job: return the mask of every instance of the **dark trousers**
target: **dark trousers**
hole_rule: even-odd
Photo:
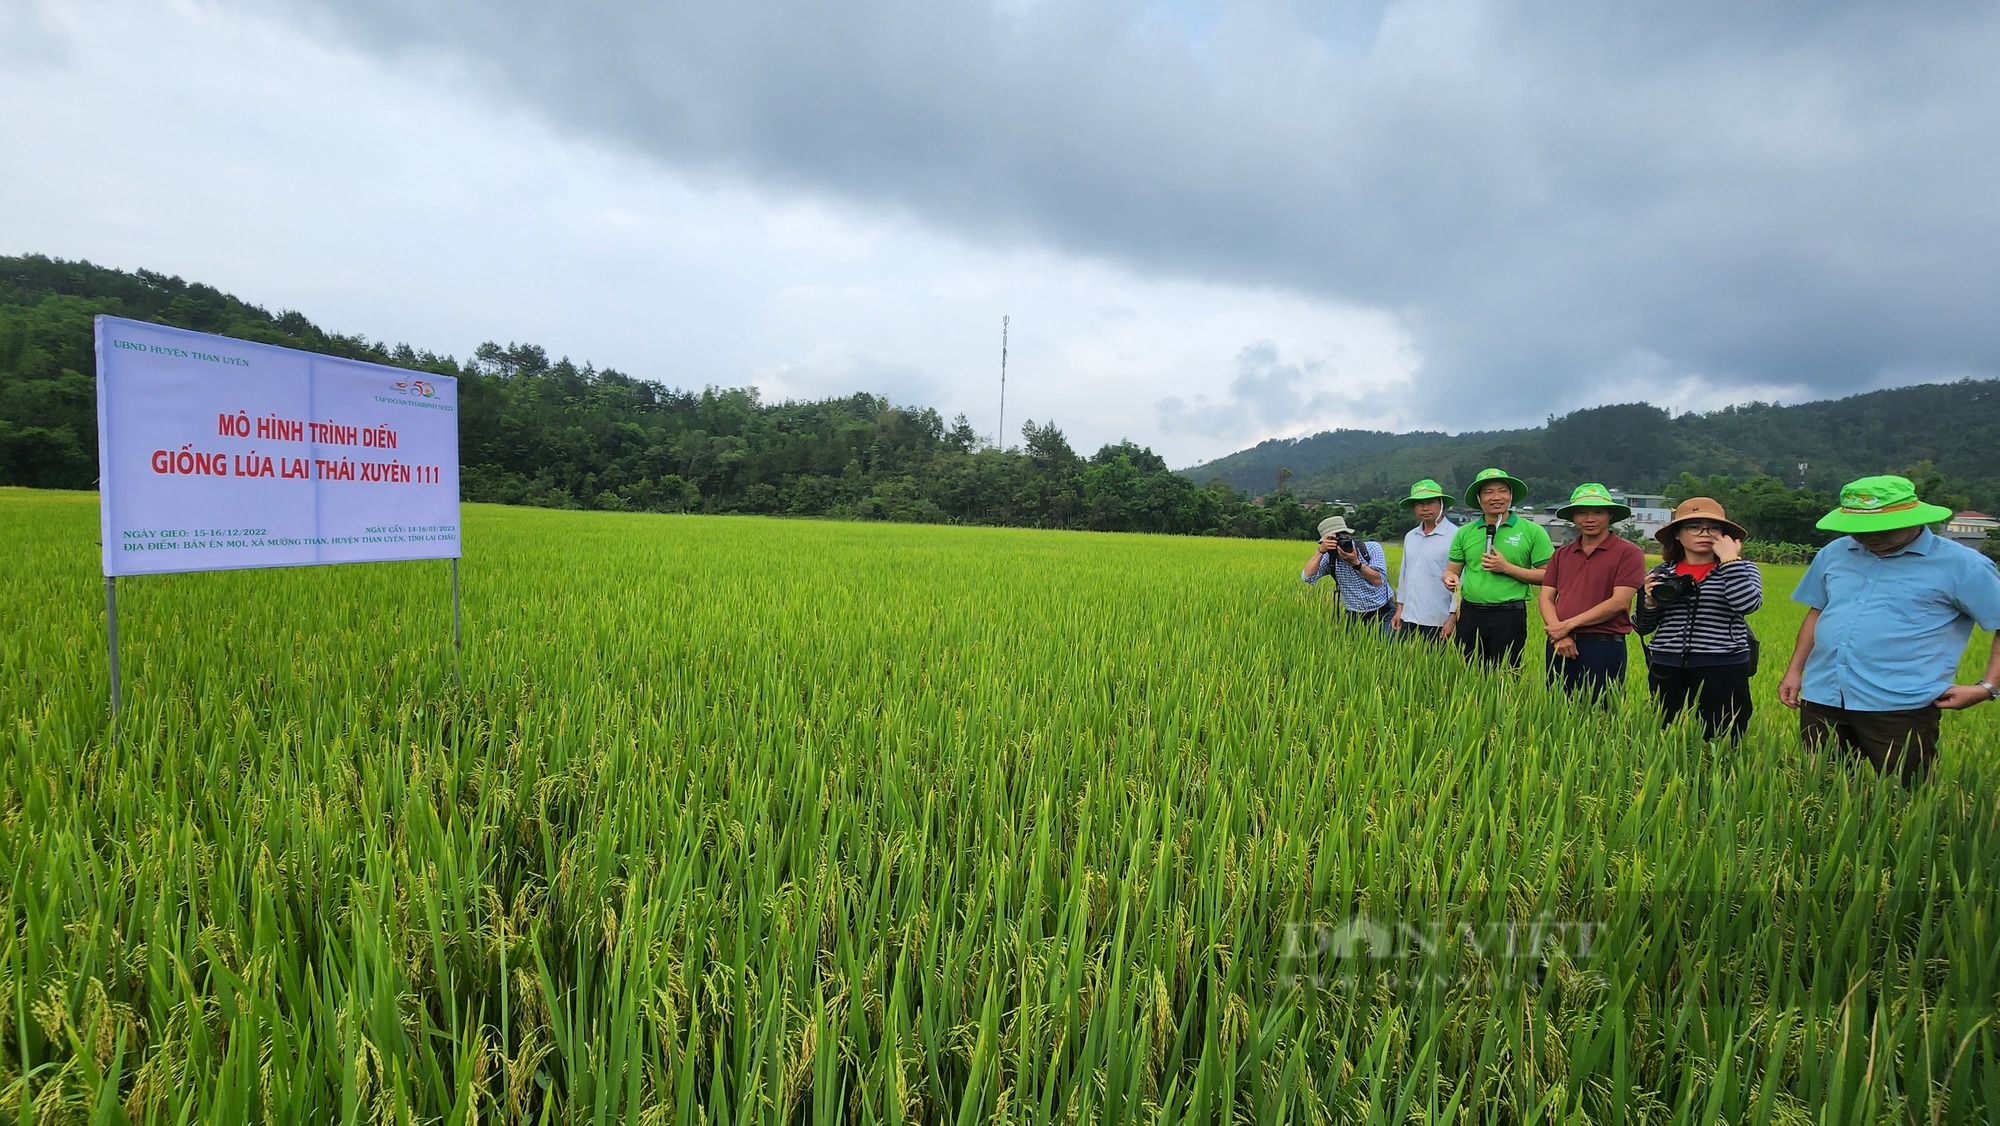
[[[1750,665],[1746,662],[1736,665],[1683,667],[1655,664],[1649,666],[1649,686],[1664,709],[1663,727],[1692,705],[1702,724],[1705,739],[1738,738],[1746,731],[1753,707],[1750,689]]]
[[[1406,638],[1418,638],[1434,643],[1442,641],[1442,626],[1429,626],[1412,623],[1405,621],[1401,625],[1400,635]]]
[[[1454,635],[1465,652],[1483,663],[1518,668],[1525,648],[1526,638],[1526,612],[1524,603],[1485,604],[1466,602],[1461,605],[1457,627]]]
[[[1808,749],[1819,751],[1831,738],[1854,759],[1866,760],[1881,773],[1896,773],[1906,785],[1922,780],[1934,759],[1941,712],[1934,704],[1907,710],[1879,712],[1854,711],[1802,701],[1800,711],[1801,735]]]
[[[1391,601],[1374,610],[1356,612],[1343,609],[1342,613],[1345,618],[1354,625],[1367,627],[1377,631],[1386,639],[1393,639],[1394,635],[1390,627],[1391,620],[1395,609],[1395,603]]]
[[[1602,706],[1608,706],[1615,686],[1622,685],[1627,667],[1627,647],[1624,634],[1571,634],[1577,649],[1577,658],[1556,656],[1553,642],[1548,644],[1546,666],[1548,683],[1561,685],[1570,695],[1588,693]]]

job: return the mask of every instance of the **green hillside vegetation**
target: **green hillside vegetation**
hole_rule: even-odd
[[[995,449],[979,441],[963,415],[947,424],[933,408],[897,405],[869,392],[815,401],[764,402],[755,388],[681,390],[658,381],[551,356],[534,344],[480,344],[467,359],[326,332],[295,311],[273,313],[208,286],[149,271],[131,273],[40,256],[0,258],[0,485],[91,489],[97,480],[93,316],[102,313],[451,376],[460,381],[462,489],[464,500],[603,510],[760,514],[1294,539],[1309,535],[1316,517],[1287,500],[1264,506],[1226,485],[1205,486],[1173,473],[1154,451],[1125,440],[1082,456],[1054,422],[1027,422],[1019,449]]]
[[[1756,402],[1703,414],[1674,415],[1646,403],[1611,404],[1550,418],[1542,428],[1455,435],[1338,430],[1295,440],[1273,440],[1182,472],[1197,480],[1219,479],[1234,487],[1262,493],[1274,489],[1281,469],[1291,470],[1289,488],[1303,497],[1360,501],[1401,494],[1411,480],[1429,476],[1458,487],[1487,465],[1502,466],[1528,483],[1533,500],[1564,498],[1576,483],[1590,479],[1630,491],[1674,493],[1686,474],[1699,481],[1718,476],[1759,489],[1804,489],[1814,505],[1831,498],[1845,481],[1871,474],[1914,470],[1914,476],[1939,475],[1961,507],[2000,508],[2000,380],[1970,380],[1920,385],[1792,406]]]
[[[1338,430],[1298,440],[1272,441],[1178,474],[1147,447],[1123,440],[1083,456],[1052,421],[1025,423],[1019,448],[996,449],[980,440],[962,415],[948,424],[934,408],[897,404],[868,392],[814,401],[765,402],[755,388],[677,389],[666,382],[552,357],[537,344],[483,342],[466,358],[324,331],[296,310],[274,313],[206,285],[146,270],[132,273],[33,255],[0,259],[0,485],[91,489],[96,476],[93,316],[102,313],[446,375],[460,380],[462,481],[465,500],[597,510],[750,514],[1252,537],[1308,538],[1319,513],[1302,499],[1364,501],[1356,527],[1389,536],[1408,525],[1389,499],[1423,476],[1461,485],[1485,465],[1501,465],[1528,481],[1534,501],[1559,500],[1581,479],[1631,490],[1717,496],[1763,540],[1825,542],[1812,525],[1845,480],[1870,473],[1904,471],[1923,483],[1925,499],[1958,508],[2000,509],[2000,397],[1992,380],[1929,385],[1789,407],[1759,403],[1678,418],[1647,404],[1613,404],[1550,419],[1543,428],[1459,434]]]

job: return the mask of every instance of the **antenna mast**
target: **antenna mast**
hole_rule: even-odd
[[[1007,356],[1008,333],[1010,316],[1003,314],[1003,328],[1000,373],[1000,401],[999,422],[996,437],[996,448],[1005,449],[1004,411],[1005,399],[1005,380]]]

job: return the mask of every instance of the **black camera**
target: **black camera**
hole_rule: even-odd
[[[1696,580],[1691,576],[1683,574],[1670,574],[1659,580],[1652,589],[1651,598],[1655,606],[1662,608],[1671,607],[1690,597],[1696,592],[1697,586]]]
[[[1354,538],[1351,533],[1341,532],[1335,534],[1336,549],[1343,553],[1351,553],[1357,551]]]

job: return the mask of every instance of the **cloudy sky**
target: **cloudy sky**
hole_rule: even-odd
[[[1993,3],[1657,2],[1051,0],[653,3],[631,0],[0,0],[0,248],[176,273],[343,331],[464,356],[482,340],[521,341],[676,386],[755,384],[769,399],[872,391],[997,427],[1000,317],[1012,316],[1005,428],[1054,419],[1081,451],[1128,436],[1186,465],[1271,437],[1341,426],[1456,430],[1531,423],[1576,407],[1641,398],[1686,410],[2000,372],[2000,7]]]

